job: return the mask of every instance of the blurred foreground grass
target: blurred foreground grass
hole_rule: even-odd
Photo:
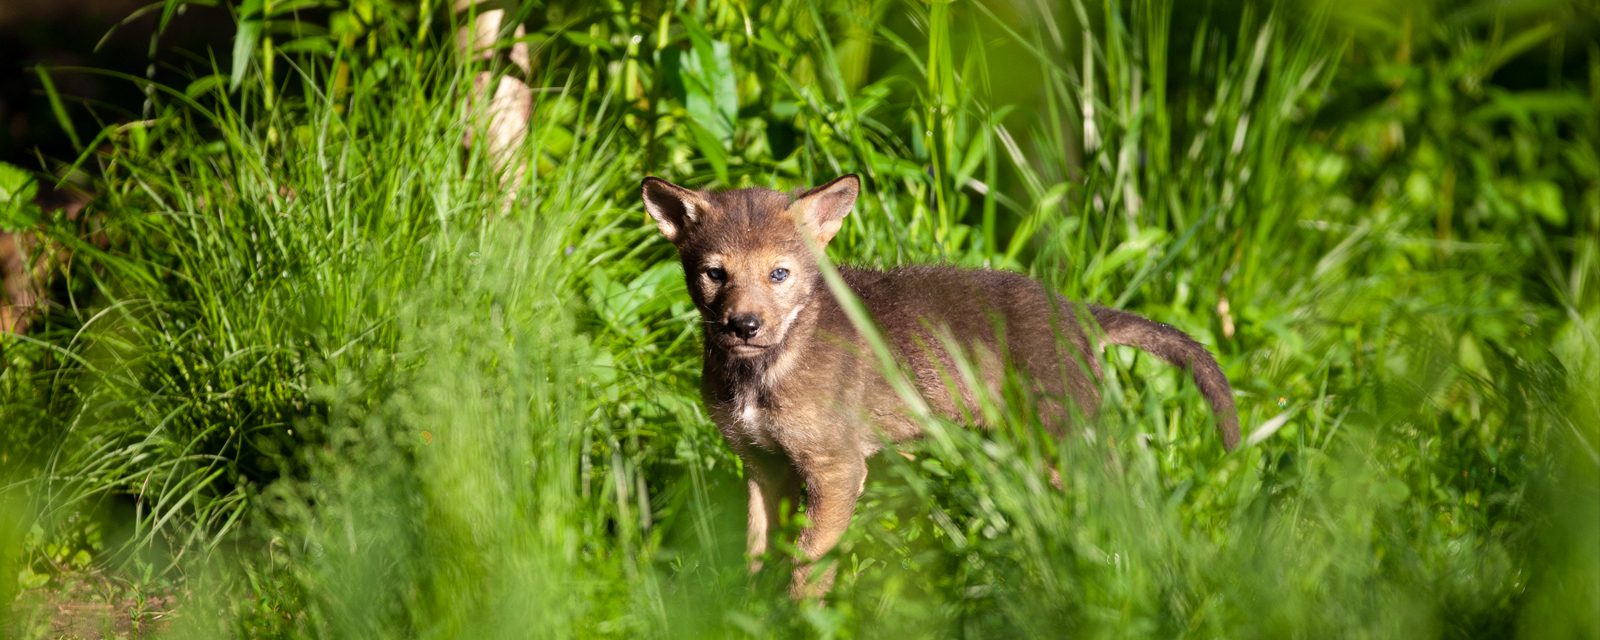
[[[1600,62],[1594,9],[1585,3],[1354,2],[1298,7],[1220,2],[1203,10],[1152,0],[1101,3],[715,2],[674,6],[572,3],[527,5],[539,92],[518,206],[502,216],[486,159],[460,150],[466,71],[448,54],[449,22],[437,7],[353,1],[313,20],[267,5],[241,17],[272,34],[212,63],[190,58],[195,83],[152,89],[151,118],[112,120],[75,167],[93,187],[101,250],[73,223],[45,215],[30,229],[76,248],[59,300],[33,335],[5,338],[0,393],[0,614],[20,588],[48,590],[84,567],[108,567],[140,589],[181,591],[173,636],[497,636],[914,635],[1593,637],[1600,633],[1600,346]],[[1212,347],[1234,384],[1251,446],[1225,457],[1206,426],[1205,405],[1180,373],[1139,354],[1113,351],[1105,419],[1057,444],[1041,438],[1023,414],[989,437],[956,429],[875,462],[862,509],[838,555],[842,580],[825,608],[788,603],[779,576],[744,575],[740,470],[698,405],[699,341],[677,263],[639,211],[636,182],[648,172],[690,185],[799,187],[859,171],[868,191],[831,251],[836,261],[881,265],[936,261],[1026,270],[1071,297],[1127,307],[1190,332]],[[27,636],[34,614],[14,606],[0,629]],[[1054,458],[1066,488],[1052,491],[1037,471]]]

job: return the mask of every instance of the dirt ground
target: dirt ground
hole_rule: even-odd
[[[60,582],[22,592],[12,607],[13,618],[0,629],[0,636],[20,638],[65,638],[69,639],[140,638],[154,637],[169,627],[175,615],[176,595],[168,593],[153,595],[139,592],[129,585],[116,582],[97,573],[70,575]]]

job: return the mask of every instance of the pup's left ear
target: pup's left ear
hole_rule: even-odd
[[[839,231],[845,218],[853,208],[860,191],[860,180],[855,174],[847,174],[808,191],[797,198],[789,209],[795,213],[797,221],[806,226],[813,234],[820,245],[826,245]]]

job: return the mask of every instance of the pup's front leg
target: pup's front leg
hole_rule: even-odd
[[[749,495],[748,504],[747,553],[751,573],[761,570],[771,531],[781,523],[783,513],[787,510],[791,512],[799,508],[801,493],[800,478],[788,460],[777,456],[757,455],[747,455],[743,457]]]
[[[791,585],[791,596],[796,599],[819,598],[829,590],[835,577],[836,567],[831,566],[815,576],[814,563],[835,546],[848,526],[863,488],[867,473],[866,459],[859,455],[847,455],[837,458],[813,459],[800,464],[806,484],[807,499],[806,512],[808,523],[799,536],[798,547],[803,557],[794,570]]]

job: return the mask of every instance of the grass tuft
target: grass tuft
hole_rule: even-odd
[[[145,119],[106,127],[71,166],[94,178],[94,243],[75,222],[42,218],[28,232],[74,248],[62,303],[28,336],[0,338],[0,509],[0,581],[0,612],[23,590],[64,589],[77,553],[153,594],[183,586],[170,632],[177,637],[692,636],[1030,635],[1266,637],[1584,635],[1600,634],[1600,408],[1589,388],[1600,373],[1600,136],[1592,13],[1574,1],[1525,12],[1493,2],[1214,4],[1202,9],[1155,0],[1049,3],[779,2],[653,5],[554,2],[524,7],[539,91],[523,160],[530,169],[507,214],[487,157],[461,149],[471,71],[450,53],[452,19],[441,3],[337,2],[316,17],[270,2],[241,11],[237,45],[184,88],[149,85]],[[740,468],[699,405],[697,320],[672,252],[639,212],[637,180],[650,173],[694,186],[805,186],[848,172],[862,174],[866,193],[829,251],[833,261],[883,266],[935,261],[1025,271],[1072,298],[1121,306],[1183,329],[1210,347],[1233,382],[1249,445],[1221,455],[1204,401],[1184,373],[1131,349],[1108,352],[1107,401],[1099,421],[1059,442],[1043,436],[1025,402],[1005,402],[1004,428],[987,435],[930,420],[931,437],[874,461],[859,513],[834,558],[841,579],[825,606],[787,601],[781,571],[745,575]],[[91,106],[51,89],[56,113]]]

